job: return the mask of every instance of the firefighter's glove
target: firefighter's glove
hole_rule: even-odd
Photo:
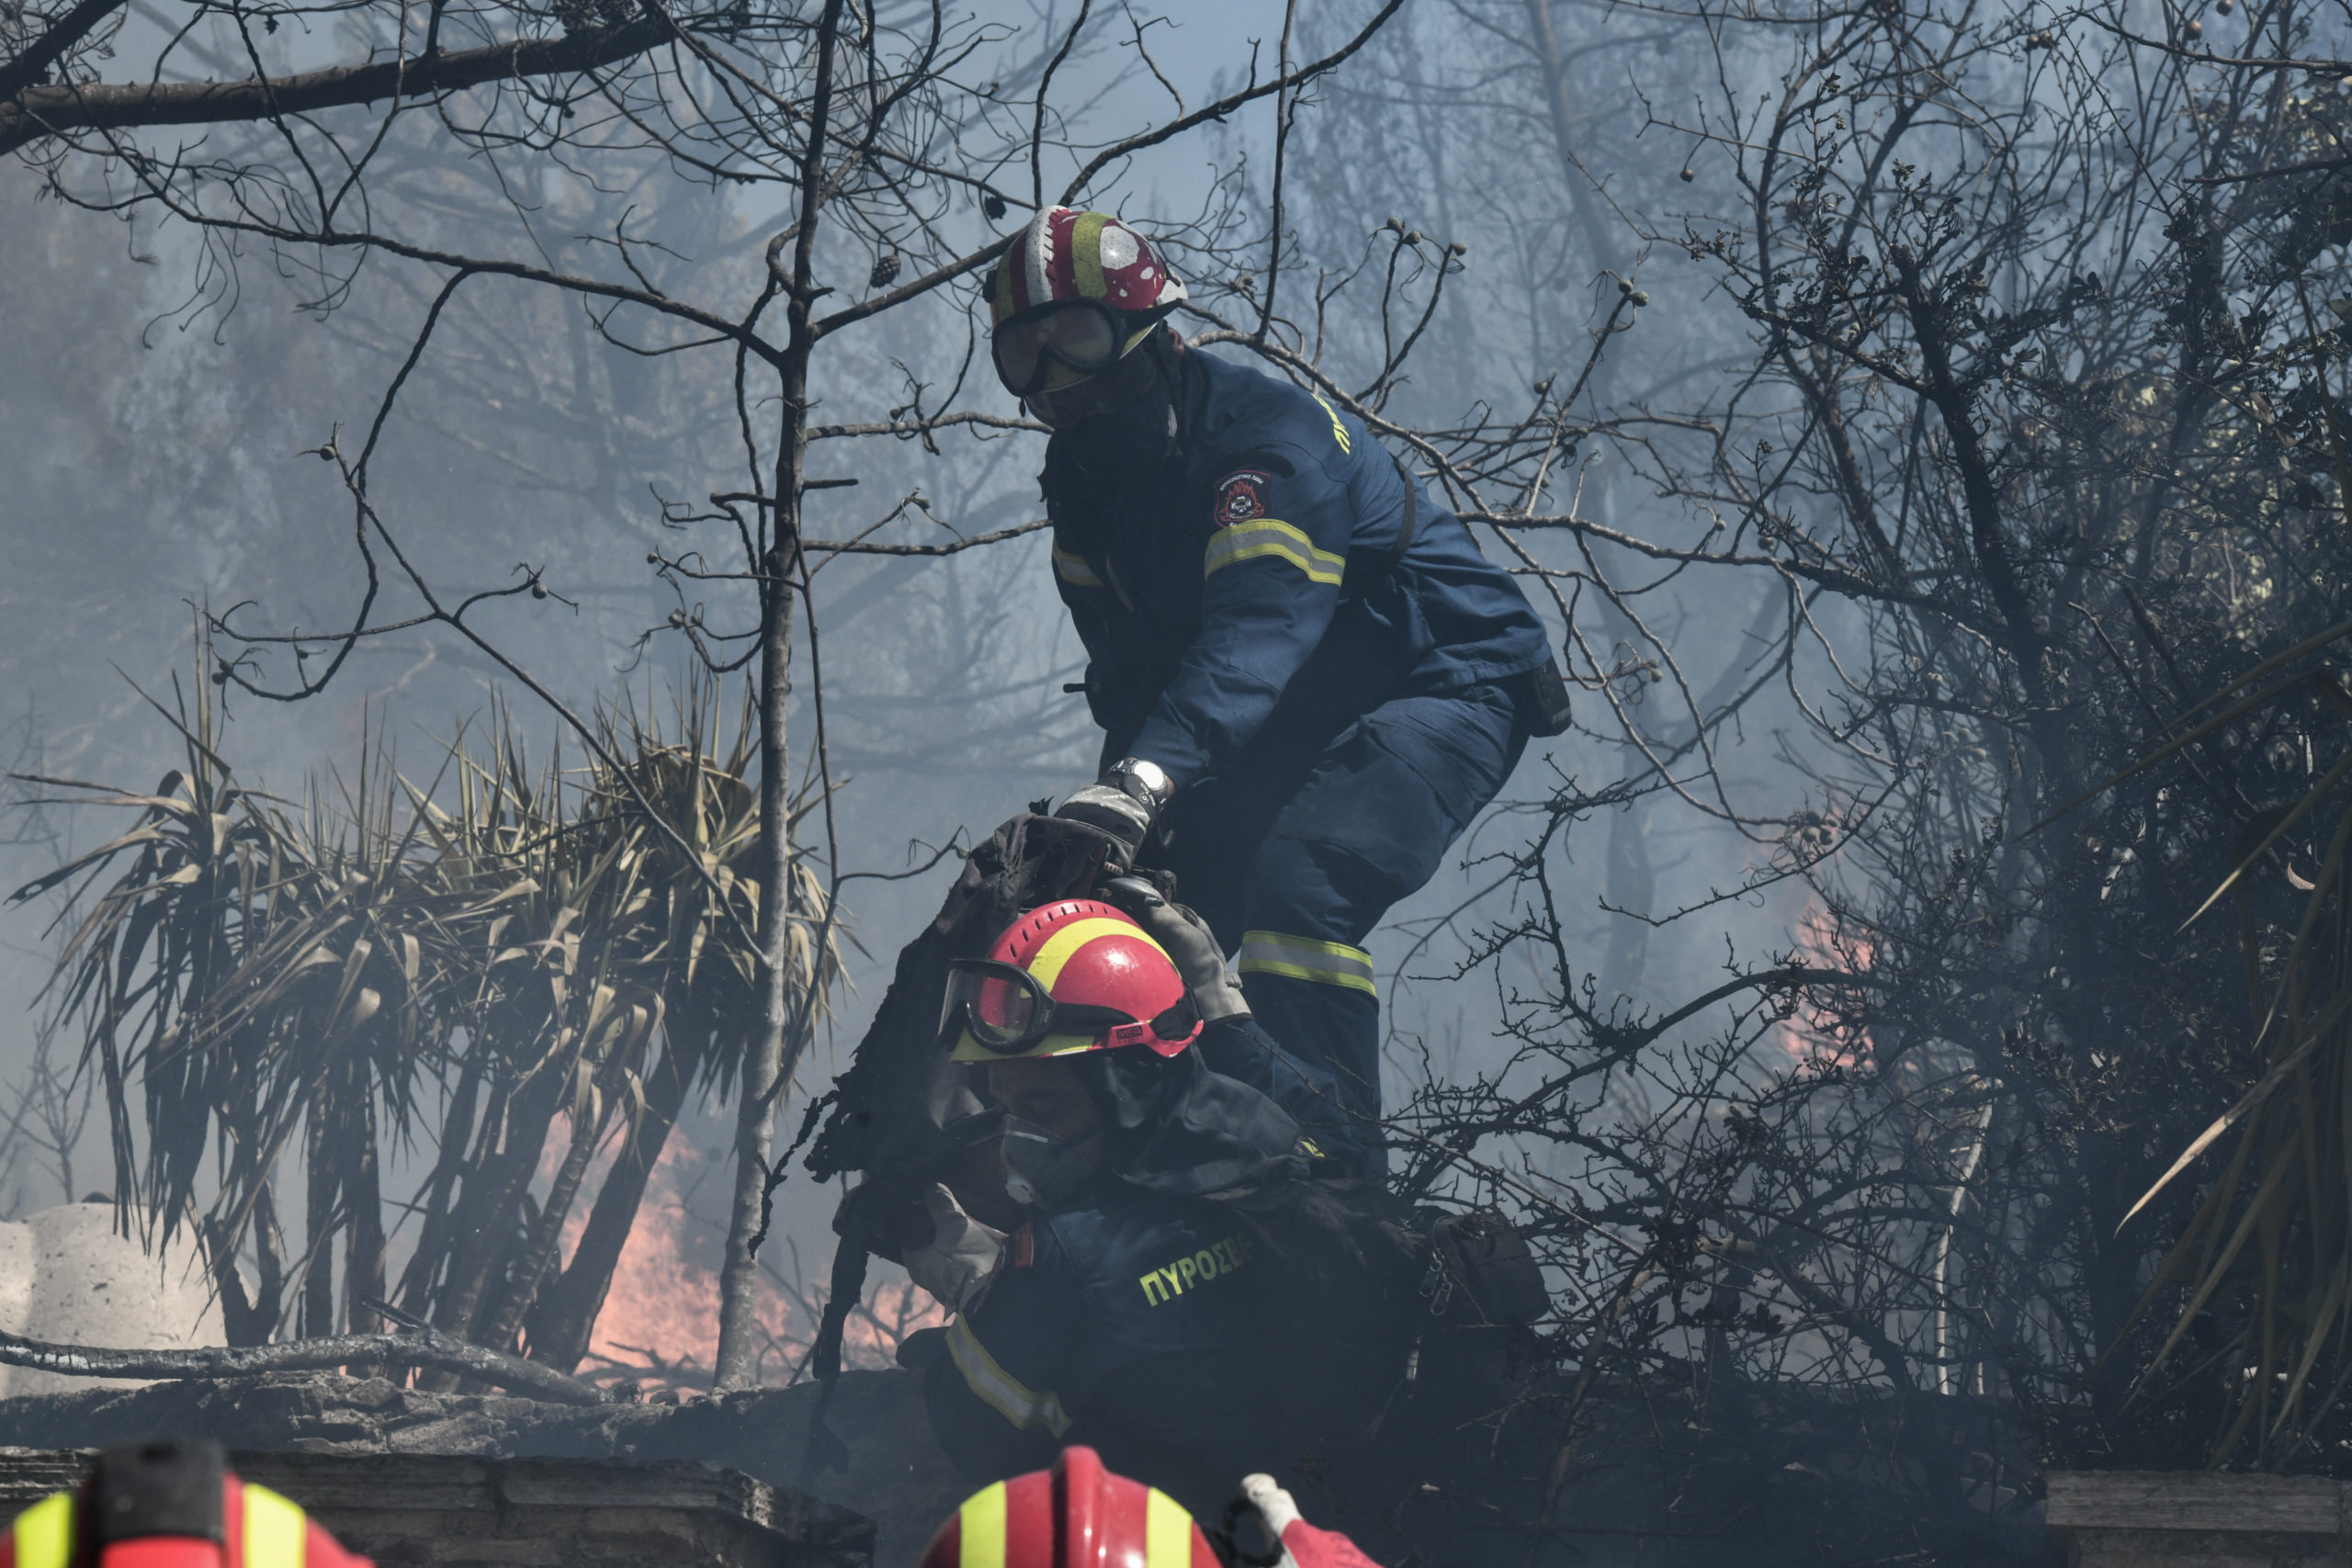
[[[1110,784],[1095,784],[1076,792],[1065,801],[1054,815],[1101,829],[1115,840],[1113,857],[1121,872],[1131,867],[1150,829],[1155,815],[1149,805]]]
[[[1068,798],[1054,815],[1101,829],[1116,840],[1115,869],[1122,874],[1131,868],[1152,829],[1159,812],[1174,790],[1166,774],[1153,763],[1131,758],[1114,763],[1097,784],[1080,790]]]
[[[923,1204],[922,1190],[903,1180],[868,1179],[847,1190],[837,1208],[831,1224],[837,1235],[854,1240],[867,1251],[895,1262],[901,1262],[906,1253],[927,1243],[936,1227]]]
[[[1378,1568],[1347,1535],[1306,1524],[1292,1495],[1267,1474],[1255,1473],[1242,1479],[1240,1506],[1255,1511],[1270,1542],[1278,1542],[1282,1551],[1278,1568]]]
[[[1169,900],[1143,878],[1131,876],[1115,879],[1099,888],[1100,897],[1134,919],[1172,958],[1205,1024],[1248,1021],[1253,1015],[1238,980],[1227,968],[1221,945],[1204,919],[1190,908]]]
[[[933,1233],[929,1244],[907,1249],[902,1262],[910,1279],[951,1311],[962,1312],[975,1300],[997,1267],[1003,1241],[1002,1235],[971,1218],[944,1184],[933,1183],[922,1195],[922,1202],[933,1222]]]

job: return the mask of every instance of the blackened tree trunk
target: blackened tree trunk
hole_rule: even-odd
[[[583,1359],[649,1182],[675,1124],[699,1055],[681,1049],[673,1038],[645,1086],[645,1105],[598,1194],[571,1261],[553,1286],[543,1292],[527,1321],[530,1358],[570,1372]]]
[[[800,570],[800,506],[808,445],[808,368],[815,340],[809,316],[818,291],[813,278],[813,242],[830,176],[825,153],[843,0],[828,0],[820,26],[818,63],[807,149],[800,166],[801,202],[787,290],[788,340],[781,374],[781,423],[771,530],[758,568],[761,611],[761,825],[759,936],[763,1013],[761,1029],[746,1048],[738,1109],[735,1183],[720,1282],[720,1318],[713,1388],[722,1391],[750,1386],[754,1378],[757,1267],[752,1247],[766,1202],[773,1126],[780,1097],[798,1056],[792,978],[793,856],[790,826],[790,761],[787,741],[795,580]]]

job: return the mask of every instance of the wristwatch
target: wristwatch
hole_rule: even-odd
[[[1154,763],[1139,758],[1129,757],[1121,759],[1105,771],[1101,782],[1114,786],[1146,805],[1155,814],[1165,807],[1174,792],[1174,785],[1163,770]]]

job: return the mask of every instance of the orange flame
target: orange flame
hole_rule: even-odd
[[[1867,1031],[1853,1029],[1812,1005],[1802,1003],[1778,1026],[1781,1048],[1801,1066],[1816,1070],[1858,1068],[1871,1060],[1874,1048]],[[1832,910],[1818,897],[1810,901],[1798,922],[1795,957],[1808,967],[1858,973],[1869,972],[1874,960],[1875,943],[1845,931]]]
[[[707,1386],[717,1344],[723,1223],[696,1214],[685,1200],[697,1186],[711,1186],[701,1168],[707,1156],[686,1138],[673,1135],[656,1164],[591,1338],[589,1373],[616,1373],[686,1391]],[[762,1382],[788,1382],[802,1369],[826,1300],[822,1284],[786,1279],[777,1270],[783,1250],[773,1237],[761,1252],[763,1269],[755,1317],[763,1341],[757,1371]],[[894,1365],[897,1346],[908,1334],[945,1322],[945,1314],[924,1292],[903,1280],[871,1281],[860,1306],[843,1328],[843,1364],[878,1369]],[[610,1165],[616,1141],[601,1153],[565,1225],[565,1252],[576,1247],[595,1192]]]

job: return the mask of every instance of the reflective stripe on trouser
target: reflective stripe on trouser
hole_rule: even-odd
[[[1329,1073],[1340,1109],[1353,1118],[1379,1115],[1378,1008],[1374,966],[1369,953],[1352,945],[1275,931],[1245,931],[1236,964],[1256,1021],[1277,1041],[1304,1060],[1321,1065]],[[1354,994],[1352,998],[1328,995],[1332,988]]]
[[[1251,931],[1245,932],[1236,961],[1239,974],[1272,974],[1316,983],[1340,986],[1378,996],[1370,953],[1347,944],[1277,931]]]
[[[1503,785],[1523,750],[1529,732],[1514,695],[1498,686],[1391,700],[1349,723],[1317,750],[1302,755],[1290,736],[1271,735],[1220,776],[1181,793],[1170,808],[1171,849],[1166,862],[1179,877],[1179,896],[1207,918],[1229,950],[1240,948],[1243,986],[1261,1025],[1295,1057],[1328,1066],[1357,1114],[1377,1114],[1380,1024],[1373,973],[1361,947],[1391,906],[1429,881],[1449,847]]]

